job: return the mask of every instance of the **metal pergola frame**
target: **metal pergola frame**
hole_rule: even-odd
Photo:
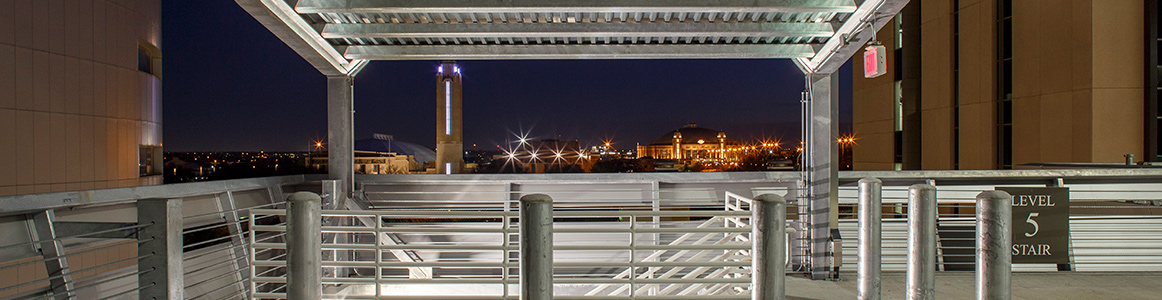
[[[805,91],[803,95],[803,131],[806,155],[801,197],[806,197],[809,208],[813,279],[825,279],[830,269],[827,241],[837,222],[837,173],[838,99],[837,70],[907,4],[909,0],[637,0],[631,1],[505,0],[235,0],[243,8],[328,78],[328,142],[329,178],[342,181],[340,195],[354,193],[353,156],[353,78],[370,60],[469,60],[540,59],[792,59],[805,75]]]

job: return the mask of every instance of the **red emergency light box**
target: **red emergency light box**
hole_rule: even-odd
[[[874,78],[886,74],[886,48],[882,45],[871,45],[865,48],[864,57],[864,71],[865,78]]]

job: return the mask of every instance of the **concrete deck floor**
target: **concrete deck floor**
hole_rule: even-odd
[[[1031,273],[1022,272],[1013,274],[1013,299],[1162,299],[1162,273],[1154,272],[1120,273],[1068,272]],[[857,292],[855,272],[841,272],[840,281],[815,281],[796,276],[788,276],[786,284],[788,299],[855,299]],[[937,299],[975,299],[975,278],[973,272],[938,272],[936,285]],[[905,299],[905,274],[901,272],[890,272],[882,274],[882,299]]]

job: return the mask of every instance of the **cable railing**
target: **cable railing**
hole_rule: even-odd
[[[188,299],[246,299],[249,276],[246,255],[246,211],[252,208],[276,208],[281,206],[282,185],[302,183],[302,177],[289,176],[201,183],[96,190],[86,193],[88,205],[62,205],[57,201],[49,201],[46,206],[28,211],[21,215],[0,217],[0,226],[6,230],[22,224],[27,230],[5,232],[13,239],[0,242],[0,257],[6,258],[0,264],[0,299],[78,299],[173,298],[178,295]],[[61,193],[20,196],[27,201],[60,197]],[[173,288],[171,278],[181,278],[183,285]],[[179,291],[180,294],[166,295],[167,291]]]
[[[522,194],[539,193],[553,195],[558,239],[555,287],[561,299],[600,298],[743,298],[749,286],[749,196],[765,193],[788,194],[796,184],[783,180],[698,180],[670,182],[662,175],[607,176],[602,180],[566,182],[548,177],[512,177],[521,180],[458,180],[403,182],[368,181],[360,183],[365,210],[332,211],[321,237],[329,241],[323,252],[327,296],[356,299],[395,294],[407,299],[434,298],[518,299],[519,279],[517,201]],[[1162,185],[1148,177],[1106,175],[1052,180],[1052,176],[972,177],[974,173],[933,172],[953,179],[937,179],[937,269],[944,271],[972,270],[975,265],[975,194],[998,187],[1032,187],[1061,186],[1069,188],[1067,260],[1062,263],[1013,263],[1013,271],[1151,271],[1162,271]],[[282,181],[263,179],[248,183],[223,183],[223,188],[175,186],[134,188],[134,192],[95,192],[100,208],[138,209],[138,194],[175,199],[183,206],[178,233],[158,235],[186,237],[177,244],[185,299],[246,299],[255,296],[277,296],[286,292],[285,248],[272,245],[285,243],[285,212],[280,202]],[[139,279],[171,270],[149,267],[158,256],[138,253],[146,244],[160,241],[155,237],[142,237],[141,232],[157,229],[160,223],[79,219],[73,216],[53,217],[47,213],[61,209],[53,205],[42,211],[22,212],[31,239],[0,244],[0,252],[11,253],[0,266],[0,273],[11,274],[10,280],[0,280],[0,297],[23,299],[56,299],[78,295],[95,298],[128,298],[159,286],[139,284]],[[933,181],[927,177],[886,178],[882,196],[883,271],[902,271],[906,261],[908,196],[905,184]],[[808,272],[811,261],[806,202],[791,195],[787,201],[787,228],[796,230],[787,239],[788,274]],[[854,185],[839,188],[838,231],[845,241],[835,254],[843,270],[855,270],[858,242]],[[58,231],[38,229],[33,224],[56,224]],[[67,261],[67,272],[50,270]],[[265,210],[267,214],[251,216],[252,209]],[[310,183],[292,189],[317,189]],[[1020,225],[1027,221],[1023,216],[1012,223]],[[174,197],[165,197],[161,190],[170,190]],[[1021,172],[1054,175],[1061,172]],[[232,205],[222,199],[237,198]]]

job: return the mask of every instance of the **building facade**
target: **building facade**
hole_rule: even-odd
[[[737,142],[728,139],[725,132],[713,129],[697,127],[696,123],[690,123],[681,128],[674,130],[663,135],[646,145],[637,145],[637,158],[648,157],[659,159],[666,159],[678,161],[703,162],[714,162],[737,161],[745,147],[741,147]]]
[[[883,170],[1010,169],[1038,163],[1124,163],[1126,154],[1133,154],[1138,162],[1158,160],[1157,5],[1155,0],[1098,1],[934,0],[912,2],[876,35],[889,50],[887,56],[888,74],[875,78],[863,78],[861,67],[853,69],[853,128],[859,135],[859,145],[854,150],[855,170]],[[863,66],[862,55],[855,55],[853,65]]]
[[[436,153],[430,149],[414,143],[395,140],[392,135],[375,133],[370,139],[358,140],[354,142],[354,174],[419,174],[436,172],[435,165]],[[307,155],[307,165],[313,169],[318,170],[328,169],[328,157],[323,153]]]
[[[42,193],[161,184],[162,159],[161,104],[161,55],[160,0],[106,1],[26,1],[0,1],[0,195]]]

